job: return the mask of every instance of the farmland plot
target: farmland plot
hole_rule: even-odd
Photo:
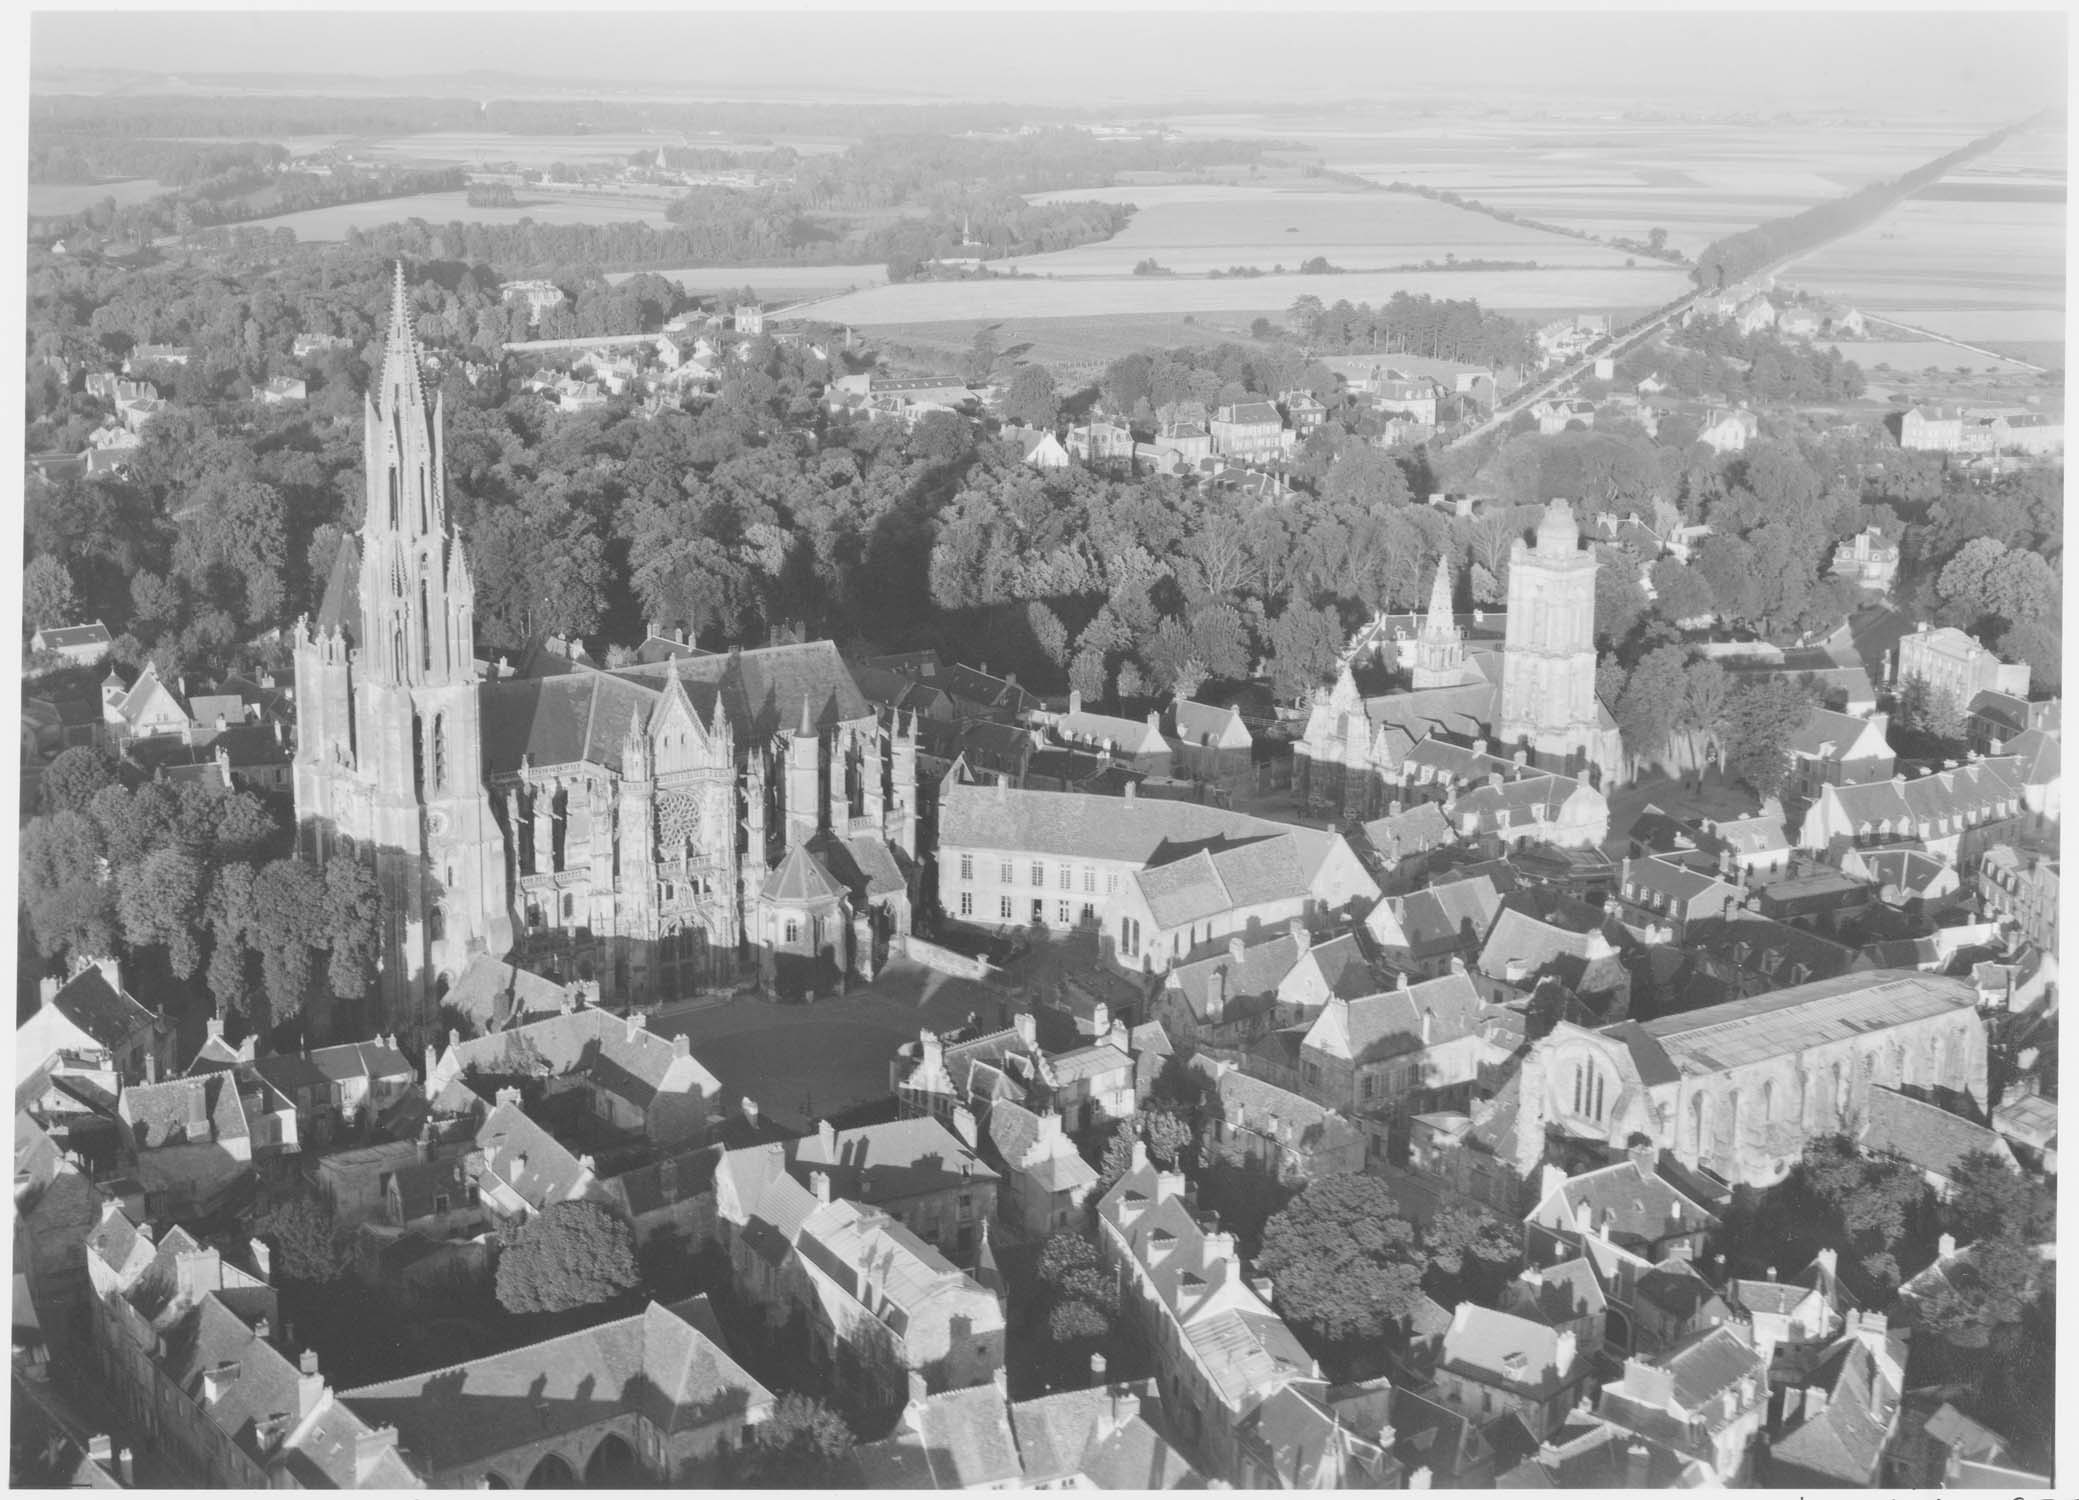
[[[289,227],[302,242],[343,241],[350,231],[418,218],[439,226],[452,222],[510,225],[529,219],[541,224],[602,224],[638,221],[661,227],[667,224],[663,198],[622,193],[559,192],[553,195],[522,188],[519,205],[510,208],[469,206],[464,191],[422,194],[336,205],[248,221],[268,228]]]

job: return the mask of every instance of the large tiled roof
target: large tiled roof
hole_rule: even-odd
[[[1455,835],[1439,804],[1423,802],[1402,811],[1364,824],[1363,831],[1373,847],[1386,859],[1395,860],[1454,842]]]
[[[1684,1073],[1692,1074],[1715,1072],[1859,1036],[1869,1031],[1975,1008],[1977,996],[1967,981],[1898,971],[1847,974],[1637,1024],[1643,1034],[1657,1042]]]
[[[442,1000],[478,1021],[488,1030],[548,1017],[560,1013],[568,999],[568,987],[483,953],[473,957]]]
[[[1506,1288],[1507,1304],[1503,1310],[1556,1327],[1603,1312],[1608,1302],[1588,1260],[1578,1257],[1538,1270],[1526,1270]]]
[[[1859,1487],[1873,1484],[1896,1408],[1897,1393],[1889,1388],[1870,1350],[1856,1337],[1839,1340],[1804,1383],[1828,1390],[1827,1407],[1772,1443],[1770,1456],[1773,1463],[1790,1465],[1807,1474],[1835,1481],[1838,1485]]]
[[[1214,850],[1200,850],[1181,859],[1138,871],[1133,875],[1156,925],[1165,929],[1183,927],[1207,917],[1265,903],[1304,898],[1308,886],[1296,839],[1287,834]]]
[[[1592,1223],[1603,1237],[1614,1241],[1652,1244],[1673,1235],[1694,1233],[1717,1222],[1707,1209],[1676,1189],[1655,1171],[1629,1159],[1572,1177],[1554,1190],[1571,1211],[1572,1225],[1585,1230]],[[1541,1204],[1539,1222],[1549,1222]]]
[[[1387,898],[1410,948],[1419,953],[1441,948],[1455,948],[1469,940],[1477,943],[1487,937],[1502,903],[1494,883],[1484,875],[1445,881],[1402,896]]]
[[[633,726],[640,725],[662,700],[671,678],[677,677],[702,725],[714,723],[718,704],[741,743],[799,727],[804,703],[817,729],[873,718],[874,708],[859,692],[831,642],[821,641],[632,665],[610,672],[587,666],[555,677],[499,679],[483,687],[483,735],[488,766],[495,772],[515,771],[524,757],[536,766],[590,763],[621,770],[621,746]]]
[[[1844,758],[1871,727],[1870,719],[1814,706],[1805,721],[1790,737],[1787,747],[1791,754],[1838,760]]]
[[[2013,757],[1993,757],[1911,779],[1898,778],[1855,785],[1826,787],[1821,796],[1833,799],[1845,819],[1854,827],[1908,832],[1946,818],[1958,818],[1967,823],[1986,820],[1999,803],[2019,801],[2023,785],[2019,761]]]
[[[1152,864],[1170,862],[1193,850],[1292,836],[1307,874],[1312,875],[1336,836],[1188,802],[964,785],[949,790],[938,812],[941,846]]]
[[[411,1078],[415,1076],[411,1065],[397,1049],[378,1040],[357,1042],[313,1049],[308,1059],[327,1079],[335,1082],[358,1078]]]
[[[247,1138],[249,1129],[234,1078],[227,1073],[211,1073],[200,1076],[132,1086],[124,1089],[119,1106],[124,1119],[129,1121],[140,1150],[185,1143],[196,1096],[200,1094],[210,1130],[204,1142]]]
[[[1210,1000],[1217,978],[1224,1004],[1273,994],[1304,955],[1298,943],[1289,932],[1280,932],[1277,936],[1241,947],[1239,962],[1226,948],[1206,957],[1172,967],[1165,979],[1165,986],[1182,994],[1194,1015],[1203,1020],[1213,1020]]]
[[[973,1334],[1002,1326],[1002,1310],[992,1294],[906,1227],[880,1210],[836,1198],[818,1205],[802,1223],[796,1253],[821,1273],[844,1294],[866,1308],[900,1335],[925,1313],[934,1312],[950,1323],[965,1317]]]
[[[536,1211],[570,1198],[581,1188],[585,1174],[578,1158],[514,1103],[495,1106],[478,1129],[476,1141],[485,1169],[508,1185],[522,1199]]]
[[[806,845],[797,844],[789,851],[761,889],[760,898],[768,902],[805,905],[839,901],[845,894],[845,890]]]
[[[912,1490],[1016,1487],[1024,1472],[1005,1399],[993,1383],[938,1393],[922,1404],[894,1435],[856,1449],[857,1461],[868,1488]]]
[[[263,1463],[273,1456],[288,1429],[262,1430],[272,1415],[298,1412],[298,1368],[215,1295],[205,1295],[168,1331],[161,1368],[167,1379],[184,1392],[247,1457]],[[210,1386],[215,1385],[215,1399],[210,1399]]]
[[[1996,1132],[1934,1105],[1881,1086],[1871,1087],[1865,1116],[1866,1132],[1859,1143],[1867,1153],[1894,1156],[1922,1170],[1952,1178],[1961,1159],[1972,1152],[1988,1152],[2010,1163],[2013,1157],[2005,1139]]]
[[[805,1186],[814,1172],[828,1177],[831,1196],[871,1204],[888,1202],[941,1190],[963,1182],[994,1183],[998,1175],[969,1147],[936,1118],[925,1116],[835,1131],[827,1143],[819,1132],[785,1142],[728,1153],[732,1160],[757,1151]]]
[[[343,1392],[341,1398],[362,1420],[396,1427],[402,1444],[433,1474],[489,1458],[552,1436],[588,1429],[622,1412],[636,1412],[663,1432],[702,1427],[732,1412],[752,1421],[772,1404],[772,1395],[687,1318],[653,1302],[641,1313],[511,1351]]]
[[[1270,1133],[1274,1124],[1279,1135],[1308,1150],[1329,1150],[1346,1147],[1360,1139],[1358,1131],[1346,1118],[1310,1099],[1231,1067],[1219,1074],[1213,1090],[1222,1117],[1230,1124],[1262,1133]]]
[[[1138,1389],[1116,1394],[1114,1388],[1102,1385],[1083,1390],[1061,1392],[1013,1403],[1008,1410],[1027,1486],[1054,1484],[1079,1476],[1104,1489],[1160,1489],[1197,1486],[1201,1482],[1193,1467],[1140,1416],[1139,1407],[1148,1396]],[[1115,1407],[1131,1413],[1123,1423],[1113,1422]]]
[[[2004,756],[2014,761],[2016,774],[2024,786],[2048,785],[2057,781],[2060,775],[2060,735],[2033,727],[2007,741],[2003,748]]]
[[[1486,1008],[1468,975],[1454,973],[1399,989],[1386,990],[1341,1004],[1331,1003],[1306,1032],[1306,1046],[1362,1063],[1422,1049],[1422,1016],[1431,1016],[1430,1046],[1472,1035],[1477,1031]]]
[[[600,1086],[646,1109],[660,1092],[697,1092],[711,1100],[720,1094],[720,1084],[696,1058],[679,1052],[676,1039],[651,1032],[597,1007],[589,1006],[451,1045],[449,1052],[457,1074],[473,1068],[485,1075],[506,1076],[543,1067],[551,1077],[583,1072]]]

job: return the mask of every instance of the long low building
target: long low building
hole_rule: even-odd
[[[1532,1047],[1516,1082],[1519,1098],[1509,1155],[1520,1173],[1535,1171],[1549,1129],[1623,1149],[1635,1131],[1688,1165],[1707,1167],[1730,1182],[1766,1185],[1784,1177],[1812,1136],[1854,1130],[1867,1116],[1874,1087],[1914,1086],[1985,1099],[1988,1048],[1974,986],[1966,980],[1909,971],[1885,970],[1846,974],[1680,1014],[1593,1030],[1562,1023]]]

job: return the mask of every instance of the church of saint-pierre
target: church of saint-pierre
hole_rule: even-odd
[[[915,724],[883,723],[828,641],[715,654],[680,647],[613,671],[568,658],[525,676],[488,668],[474,657],[472,581],[464,545],[446,517],[441,398],[428,398],[399,268],[380,375],[365,399],[366,504],[362,528],[341,545],[317,616],[299,621],[294,649],[298,731],[293,786],[301,841],[313,857],[372,859],[387,907],[380,1000],[392,1026],[432,1035],[442,995],[474,956],[490,954],[568,981],[592,981],[608,1004],[650,1004],[734,985],[754,972],[769,989],[826,992],[876,971],[908,931],[919,863]]]

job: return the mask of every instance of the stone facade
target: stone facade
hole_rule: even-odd
[[[1496,731],[1504,745],[1524,745],[1535,752],[1598,768],[1608,777],[1621,770],[1617,734],[1596,697],[1594,633],[1596,557],[1580,547],[1580,533],[1570,506],[1564,500],[1552,502],[1539,526],[1534,546],[1519,537],[1511,550],[1507,642],[1503,657]]]
[[[372,859],[391,901],[381,1001],[410,1046],[428,1038],[441,993],[477,954],[518,954],[562,978],[596,979],[606,999],[635,1004],[733,984],[788,928],[814,933],[795,975],[763,963],[761,978],[801,987],[873,972],[907,930],[917,835],[915,729],[883,726],[826,642],[648,662],[610,672],[568,657],[542,678],[483,672],[474,658],[472,582],[463,543],[446,518],[441,400],[427,398],[400,275],[380,380],[366,401],[366,524],[342,545],[318,615],[296,631],[298,733],[294,793],[304,847],[316,856]],[[808,844],[836,890],[834,920],[804,924],[785,898],[765,896],[770,871],[790,851]]]

